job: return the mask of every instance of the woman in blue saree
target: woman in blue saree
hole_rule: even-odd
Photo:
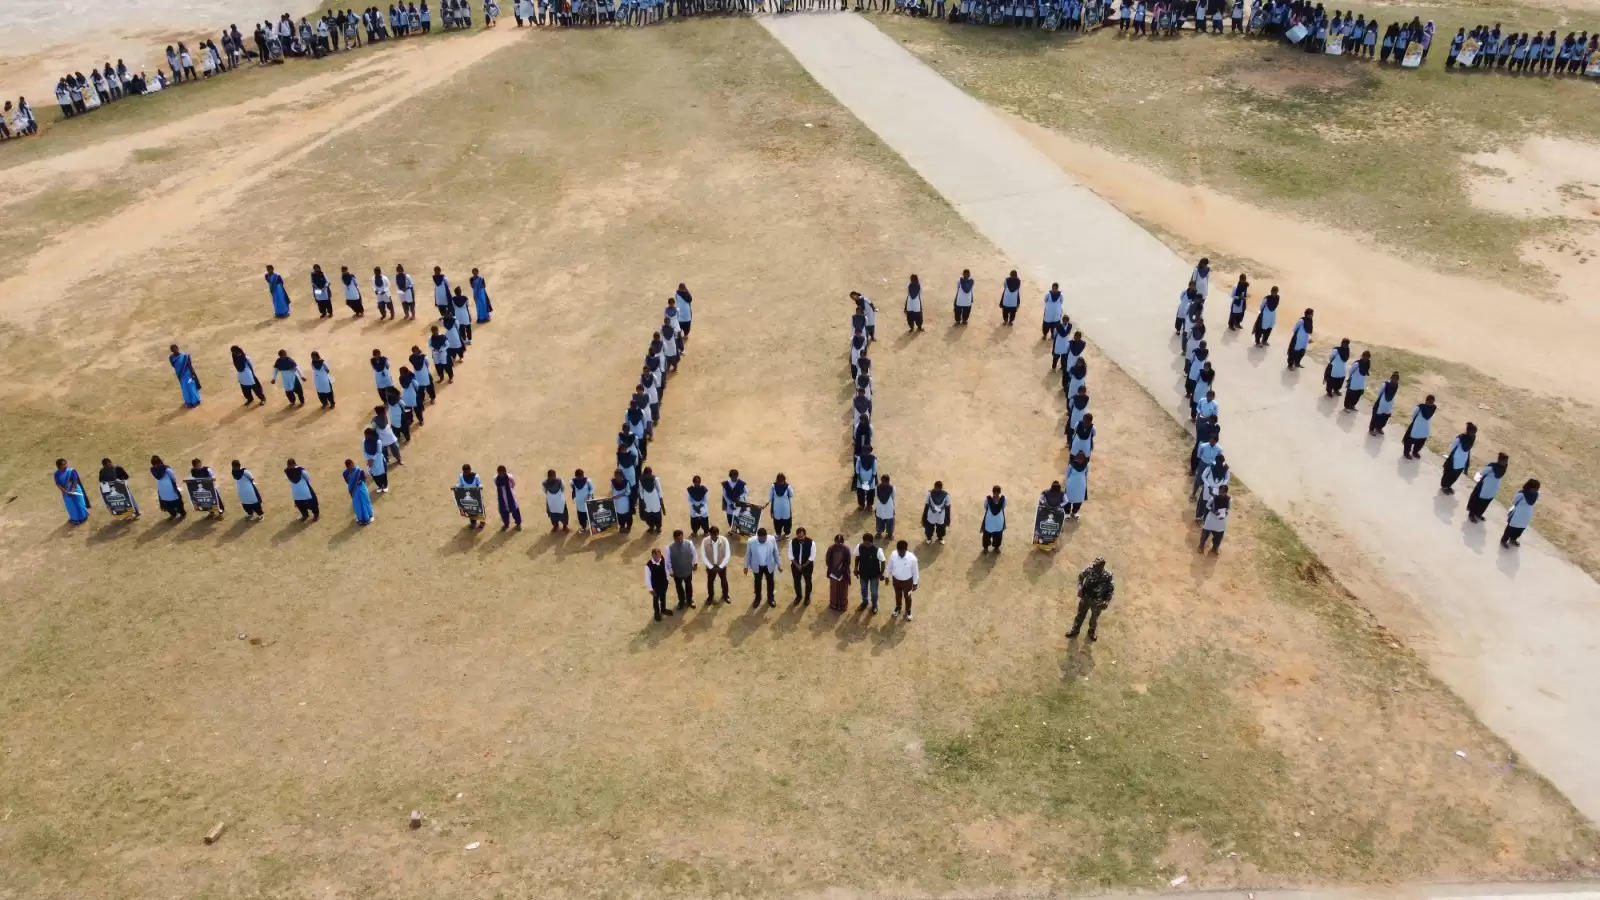
[[[61,494],[70,523],[74,525],[81,524],[89,518],[89,499],[78,472],[75,468],[69,466],[66,459],[58,458],[55,463],[56,467],[53,479]]]
[[[189,408],[197,407],[201,402],[201,385],[193,366],[189,354],[181,352],[177,344],[169,346],[169,362],[173,368],[179,384],[184,405]]]
[[[343,475],[351,498],[352,508],[356,521],[360,525],[367,525],[373,520],[374,514],[367,482],[367,473],[362,469],[355,466],[352,460],[346,459]]]
[[[479,273],[478,268],[473,268],[469,283],[471,287],[476,307],[476,316],[478,324],[487,323],[491,320],[492,307],[486,286],[486,281]]]

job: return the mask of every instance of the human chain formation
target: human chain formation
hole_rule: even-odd
[[[1220,442],[1221,430],[1214,369],[1208,345],[1205,312],[1211,274],[1209,259],[1201,258],[1179,298],[1173,328],[1179,342],[1186,395],[1195,432],[1189,463],[1196,520],[1201,526],[1200,551],[1210,543],[1213,554],[1220,547],[1231,508],[1228,486],[1231,476]],[[1346,337],[1330,351],[1321,379],[1325,398],[1342,402],[1341,413],[1355,413],[1373,376],[1374,364],[1370,350],[1357,355]],[[1481,523],[1509,467],[1509,455],[1502,453],[1476,473],[1467,504],[1468,522]],[[1470,468],[1478,427],[1469,421],[1452,442],[1443,459],[1440,492],[1453,496],[1458,479]],[[1541,486],[1537,479],[1529,479],[1515,495],[1499,542],[1503,548],[1514,548],[1531,521]],[[1436,397],[1430,393],[1414,409],[1402,438],[1403,460],[1420,460],[1437,411]],[[1399,372],[1392,372],[1373,398],[1368,427],[1369,437],[1382,437],[1392,415],[1401,380]],[[1302,369],[1315,332],[1314,310],[1309,308],[1296,318],[1286,348],[1286,366],[1290,371]],[[1260,302],[1251,329],[1254,348],[1266,348],[1276,327],[1282,298],[1275,285]],[[1248,312],[1250,283],[1242,273],[1230,295],[1226,329],[1241,332]]]

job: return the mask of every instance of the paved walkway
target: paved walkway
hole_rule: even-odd
[[[1398,439],[1410,410],[1399,410],[1387,441],[1366,438],[1366,413],[1342,415],[1320,400],[1320,371],[1340,323],[1322,321],[1305,370],[1293,375],[1284,370],[1283,347],[1297,315],[1290,282],[1272,349],[1253,352],[1250,340],[1222,338],[1229,274],[1217,273],[1212,290],[1213,340],[1227,456],[1256,497],[1293,524],[1349,588],[1372,604],[1381,621],[1411,642],[1476,714],[1567,795],[1590,820],[1600,821],[1600,692],[1594,689],[1600,634],[1600,587],[1535,534],[1525,535],[1519,552],[1498,550],[1502,512],[1483,526],[1465,526],[1464,489],[1451,499],[1437,494],[1438,460],[1402,463]],[[847,13],[760,19],[809,72],[1037,283],[1061,282],[1072,315],[1094,344],[1187,425],[1171,329],[1177,299],[1192,266],[1095,194],[1075,182],[982,104],[949,83],[861,17]],[[1444,397],[1436,428],[1453,433],[1466,417]],[[1514,468],[1501,492],[1507,498],[1528,474]],[[950,260],[950,272],[930,275],[936,284],[955,277],[962,261]],[[1025,297],[1023,320],[1038,315],[1038,297]],[[1494,448],[1480,446],[1473,462],[1475,469]],[[1398,595],[1405,600],[1397,607],[1382,599]]]

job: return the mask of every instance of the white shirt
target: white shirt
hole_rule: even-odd
[[[888,555],[887,574],[892,580],[901,581],[909,580],[916,586],[919,582],[919,566],[917,558],[914,553],[906,551],[903,555],[898,550]]]
[[[672,560],[671,543],[664,555],[666,562],[666,569],[669,576],[678,576],[685,577],[692,574],[692,565],[698,565],[700,558],[692,542],[686,540],[682,542],[688,545],[692,561],[690,571],[681,573],[675,571],[672,564]]]
[[[731,560],[731,548],[728,537],[721,535],[715,537],[707,536],[701,541],[699,557],[708,568],[726,568]]]

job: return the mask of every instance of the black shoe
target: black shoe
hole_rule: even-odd
[[[769,597],[767,604],[769,608],[775,608],[776,604],[774,599]]]
[[[657,611],[654,615],[654,621],[659,622],[662,620],[662,616],[661,612]]]
[[[868,608],[869,604],[863,601],[857,608],[857,612],[863,611]]]
[[[760,607],[761,601],[759,597],[756,597],[752,604],[751,609],[756,609]]]
[[[1097,640],[1096,634],[1092,630],[1088,635],[1088,642],[1096,642]]]
[[[686,603],[687,608],[693,609],[697,606],[691,601]]]
[[[673,610],[662,610],[662,614],[669,617],[674,615]]]
[[[1070,639],[1076,638],[1080,632],[1076,629],[1070,630],[1072,631],[1067,632],[1065,636]]]

